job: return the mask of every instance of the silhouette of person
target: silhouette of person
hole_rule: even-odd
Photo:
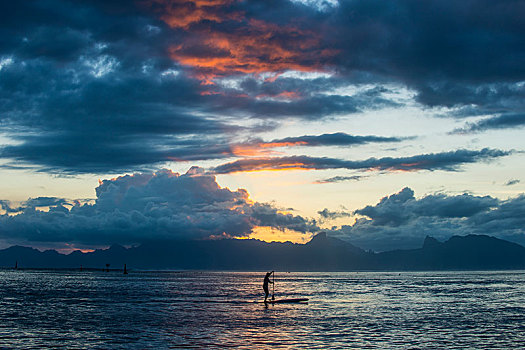
[[[273,284],[275,282],[270,281],[270,277],[274,271],[272,271],[267,273],[266,274],[264,278],[263,287],[265,293],[265,297],[264,302],[266,302],[269,294],[269,287],[268,289],[269,283]]]

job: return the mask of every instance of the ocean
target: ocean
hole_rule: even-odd
[[[264,305],[262,283],[265,272],[144,272],[132,271],[126,276],[120,272],[40,270],[0,270],[0,348],[13,349],[63,348],[68,349],[212,349],[216,348],[267,349],[287,348],[296,349],[519,349],[525,348],[525,271],[457,272],[407,272],[275,273],[275,299],[309,297],[308,304],[286,304]]]

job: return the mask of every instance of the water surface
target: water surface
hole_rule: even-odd
[[[40,349],[45,347],[76,349],[109,349],[223,348],[228,347],[251,349],[272,348],[359,348],[382,349],[431,348],[515,348],[525,348],[525,271],[505,272],[329,273],[276,273],[276,298],[308,297],[311,301],[305,305],[292,304],[266,305],[261,302],[263,273],[221,272],[131,272],[128,276],[115,272],[0,270],[0,348]]]

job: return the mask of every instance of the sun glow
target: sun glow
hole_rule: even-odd
[[[264,226],[258,226],[252,229],[252,233],[248,236],[241,239],[256,239],[261,240],[267,242],[286,242],[299,243],[304,244],[311,240],[312,234],[310,233],[303,233],[287,229],[280,230],[272,227]]]

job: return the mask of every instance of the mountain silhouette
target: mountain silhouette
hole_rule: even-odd
[[[482,270],[491,269],[521,269],[525,267],[525,248],[520,245],[485,235],[468,235],[466,236],[454,236],[442,243],[431,237],[427,236],[424,241],[422,248],[410,250],[397,250],[377,254],[377,260],[378,264],[375,268],[391,270],[449,270],[454,269],[473,270],[478,269]]]
[[[159,241],[145,243],[136,247],[127,248],[117,245],[87,253],[76,251],[66,255],[50,250],[42,252],[34,248],[15,246],[0,251],[0,266],[13,268],[17,262],[19,268],[97,268],[104,269],[108,263],[112,269],[122,269],[125,263],[129,269],[225,270],[253,271],[257,270],[302,271],[407,270],[430,270],[521,269],[525,268],[525,247],[507,241],[484,235],[453,236],[445,242],[441,242],[427,235],[420,249],[399,250],[377,253],[365,251],[345,241],[328,236],[323,232],[316,235],[306,244],[267,242],[252,239],[242,240],[233,239],[215,240]]]

